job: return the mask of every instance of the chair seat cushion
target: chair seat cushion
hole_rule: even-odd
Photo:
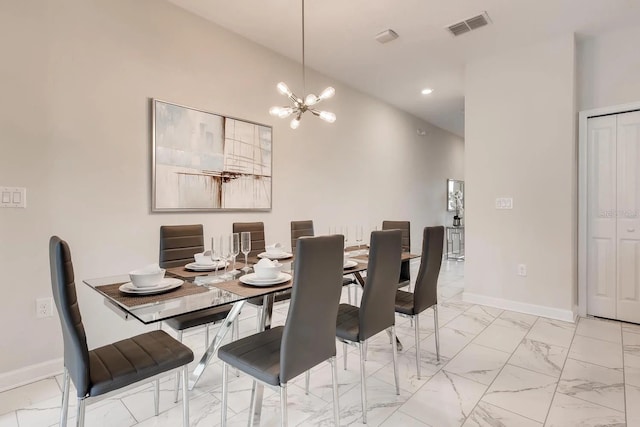
[[[224,320],[231,309],[231,304],[199,311],[175,317],[165,321],[166,324],[175,330],[180,331],[191,328],[217,322]]]
[[[268,384],[275,386],[280,386],[280,347],[284,328],[280,326],[237,340],[219,348],[218,352],[218,356],[221,360],[238,369]]]
[[[355,284],[356,282],[354,278],[350,277],[343,277],[343,286],[346,286],[351,284]]]
[[[90,381],[89,396],[95,396],[107,393],[145,379],[187,364],[194,360],[194,354],[190,349],[173,338],[163,331],[156,330],[94,349],[89,352],[89,367]]]
[[[339,338],[354,342],[359,342],[359,308],[348,304],[339,304],[336,328],[336,336]]]
[[[409,292],[402,291],[401,289],[396,292],[395,311],[399,313],[410,315],[414,315],[414,294]]]

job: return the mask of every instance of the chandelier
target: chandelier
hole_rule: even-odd
[[[303,99],[294,94],[284,82],[279,82],[277,86],[278,91],[283,95],[287,96],[291,102],[292,106],[275,106],[270,108],[269,113],[273,116],[281,118],[286,118],[293,115],[294,117],[290,123],[290,128],[295,129],[299,127],[301,118],[304,113],[308,111],[314,115],[327,122],[332,123],[336,121],[336,116],[333,112],[319,110],[315,108],[321,101],[333,97],[336,90],[332,87],[328,87],[321,92],[319,96],[313,94],[309,94]],[[302,65],[303,91],[306,90],[305,44],[305,20],[304,6],[305,0],[302,0]]]

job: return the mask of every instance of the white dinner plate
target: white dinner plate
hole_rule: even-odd
[[[270,254],[266,252],[261,253],[257,255],[260,258],[265,258],[273,260],[287,259],[293,257],[292,253],[283,252],[278,254]]]
[[[227,261],[224,264],[220,262],[216,262],[211,264],[198,264],[193,262],[185,265],[185,269],[200,272],[204,272],[213,271],[217,270],[222,269],[229,265]]]
[[[164,278],[160,283],[151,287],[142,288],[136,287],[130,282],[124,284],[119,287],[119,290],[124,293],[134,295],[148,295],[165,292],[175,288],[179,287],[183,284],[183,280],[178,279],[174,278]]]
[[[348,268],[352,268],[357,266],[358,264],[356,261],[352,260],[348,260],[345,264],[344,262],[343,268],[347,269]]]
[[[239,281],[250,286],[265,287],[271,286],[287,282],[289,280],[292,278],[290,274],[280,272],[277,278],[273,279],[258,279],[255,273],[252,273],[244,275],[239,278]]]

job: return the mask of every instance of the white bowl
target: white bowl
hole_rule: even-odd
[[[274,263],[271,265],[258,263],[253,266],[257,279],[273,279],[277,278],[284,264],[278,263]]]
[[[129,276],[133,285],[139,288],[151,287],[157,285],[164,278],[166,270],[161,268],[159,271],[151,272],[147,271],[135,270],[129,273]]]

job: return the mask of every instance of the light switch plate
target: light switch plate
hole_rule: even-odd
[[[513,198],[509,197],[499,197],[501,198],[496,198],[495,205],[496,209],[513,209]]]
[[[0,187],[0,207],[7,208],[26,208],[26,188],[18,187]]]

